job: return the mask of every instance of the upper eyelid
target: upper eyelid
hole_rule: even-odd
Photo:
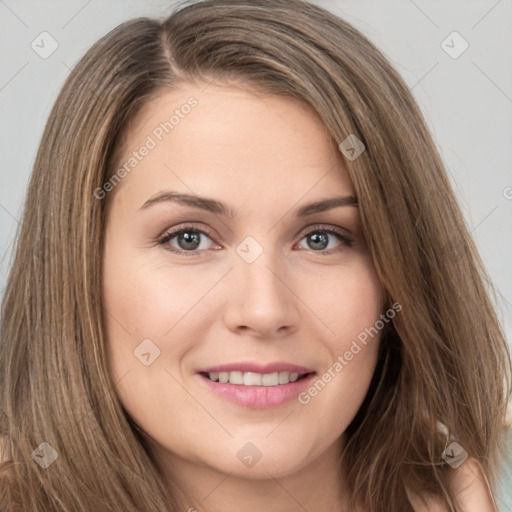
[[[295,236],[298,236],[302,233],[307,233],[315,229],[328,231],[331,230],[335,231],[338,230],[346,232],[348,234],[352,234],[351,230],[345,227],[337,226],[327,223],[314,223],[299,230]],[[196,230],[205,234],[211,237],[211,231],[209,228],[197,227],[195,222],[185,223],[181,226],[167,229],[158,237],[159,239],[168,235],[172,233],[175,234],[188,229],[192,230]]]
[[[302,234],[299,241],[311,232],[318,231],[325,231],[330,234],[334,234],[346,239],[352,236],[351,230],[330,224],[314,223],[303,228],[293,237],[295,238]],[[193,221],[189,223],[185,223],[180,227],[168,229],[162,235],[158,237],[158,242],[167,239],[172,239],[181,232],[187,230],[200,232],[200,233],[205,235],[213,241],[217,243],[214,235],[208,229],[197,227]],[[345,235],[342,233],[344,232],[348,233]],[[194,251],[185,251],[189,253]]]

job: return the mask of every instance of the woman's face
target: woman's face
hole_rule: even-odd
[[[338,150],[319,119],[301,103],[280,97],[257,95],[247,87],[213,84],[191,85],[163,93],[140,113],[124,141],[119,165],[121,182],[108,184],[96,194],[109,202],[104,253],[104,301],[110,366],[120,399],[133,420],[145,431],[160,463],[174,469],[184,465],[251,478],[290,475],[322,460],[335,460],[345,431],[364,399],[376,364],[380,332],[366,337],[367,344],[360,343],[361,333],[377,324],[384,307],[384,294],[366,246],[352,184]]]

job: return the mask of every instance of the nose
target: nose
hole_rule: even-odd
[[[286,268],[284,264],[264,251],[254,262],[248,263],[236,255],[233,269],[231,272],[229,294],[225,311],[225,323],[230,330],[239,334],[249,334],[255,337],[266,339],[278,338],[289,335],[297,329],[300,319],[298,307],[300,302],[299,298],[293,291],[295,281],[291,276],[290,270]]]

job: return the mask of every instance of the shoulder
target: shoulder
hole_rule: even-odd
[[[473,458],[469,458],[458,468],[450,472],[449,481],[449,485],[455,497],[457,506],[461,512],[498,512],[489,484],[481,466],[477,460]],[[413,495],[408,492],[411,503],[415,512],[449,512],[449,508],[438,497]]]

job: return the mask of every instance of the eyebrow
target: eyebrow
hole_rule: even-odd
[[[184,193],[180,193],[172,191],[163,191],[148,199],[139,209],[139,211],[147,209],[153,205],[165,202],[175,202],[231,218],[235,217],[237,212],[222,202],[212,199]],[[296,211],[296,217],[302,217],[330,210],[339,207],[347,206],[358,207],[358,200],[352,196],[341,196],[313,202],[302,206]]]

